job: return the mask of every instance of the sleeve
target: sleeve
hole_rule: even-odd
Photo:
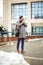
[[[27,27],[27,25],[28,24],[24,23],[24,26]]]
[[[17,22],[16,25],[18,26],[22,26],[23,25],[23,21],[22,23]]]

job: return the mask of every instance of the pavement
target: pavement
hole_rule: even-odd
[[[30,65],[43,65],[43,39],[40,39],[36,40],[26,40],[25,43],[25,47],[24,45],[25,51],[25,53],[23,55],[25,59],[29,64],[30,62]],[[0,51],[3,51],[1,50],[8,52],[13,52],[11,51],[16,52],[17,52],[16,49],[16,47],[17,41],[13,41],[13,43],[11,40],[10,42],[6,42],[0,43],[1,44],[6,44],[4,45],[0,45]],[[20,45],[21,45],[21,44],[20,43]]]

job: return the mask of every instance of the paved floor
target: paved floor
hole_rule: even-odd
[[[30,62],[30,65],[43,65],[43,39],[39,39],[41,40],[37,40],[31,41],[32,40],[28,41],[25,41],[25,53],[23,55],[25,59],[29,64]],[[15,41],[11,42],[3,42],[7,45],[4,45],[0,46],[0,51],[3,50],[9,52],[13,52],[11,51],[16,52],[16,43],[18,42],[13,42]],[[0,44],[2,44],[1,42]]]

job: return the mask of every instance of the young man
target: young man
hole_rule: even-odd
[[[23,17],[24,16],[20,16],[19,20],[20,21],[16,24],[20,31],[20,33],[18,37],[17,46],[17,52],[19,53],[20,52],[19,50],[20,40],[21,42],[21,53],[24,53],[24,46],[25,34],[25,27],[27,27],[27,26]]]

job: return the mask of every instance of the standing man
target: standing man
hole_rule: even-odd
[[[20,40],[21,42],[21,53],[24,53],[24,46],[25,34],[25,27],[27,27],[27,26],[23,17],[24,16],[20,16],[19,20],[20,21],[16,24],[20,31],[18,38],[17,45],[17,52],[19,53],[20,52],[19,50]]]

